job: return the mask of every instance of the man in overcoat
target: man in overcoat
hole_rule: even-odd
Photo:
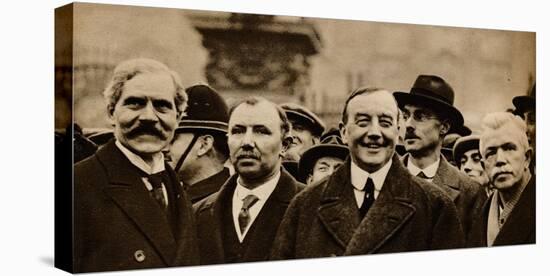
[[[172,138],[179,118],[185,108],[187,99],[176,73],[158,61],[147,59],[133,59],[121,63],[115,68],[113,78],[104,92],[108,114],[114,125],[114,138],[88,158],[76,164],[74,170],[74,272],[87,272],[161,267],[198,264],[198,247],[191,203],[177,180],[175,173],[165,162],[161,150],[166,147]]]
[[[531,173],[530,166],[532,153],[526,133],[526,124],[518,117],[506,112],[490,113],[484,118],[482,124],[483,130],[480,140],[480,150],[485,161],[485,169],[495,190],[478,213],[468,240],[468,246],[492,246],[526,244],[536,243],[536,185],[535,175]]]
[[[468,233],[471,226],[474,212],[481,207],[486,198],[486,194],[482,188],[465,174],[461,172],[455,167],[451,165],[441,153],[445,136],[449,133],[460,129],[463,125],[464,120],[460,111],[454,105],[454,92],[451,86],[440,77],[432,75],[419,75],[416,80],[410,92],[394,92],[394,95],[403,114],[405,131],[404,144],[407,154],[402,157],[402,161],[411,174],[423,178],[443,189],[455,204],[463,227],[464,233]]]
[[[268,259],[275,235],[284,214],[292,198],[303,188],[304,184],[297,182],[281,165],[283,154],[290,141],[288,120],[283,110],[275,104],[262,98],[250,98],[236,105],[231,109],[228,130],[228,143],[231,161],[237,173],[230,177],[220,190],[194,205],[199,237],[201,264],[229,263],[259,261]]]
[[[454,205],[441,189],[423,180],[410,175],[395,153],[395,146],[398,140],[398,107],[391,93],[380,88],[360,88],[352,93],[346,101],[340,126],[342,137],[350,151],[350,158],[330,177],[307,187],[292,200],[277,235],[271,259],[287,259],[411,251],[422,250],[454,248],[464,246],[464,237]]]

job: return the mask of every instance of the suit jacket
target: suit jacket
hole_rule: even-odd
[[[481,185],[477,183],[448,162],[443,156],[441,156],[439,166],[433,179],[432,183],[443,189],[452,200],[456,206],[463,230],[466,236],[467,236],[472,226],[474,214],[478,212],[482,207],[487,197],[487,195]],[[402,158],[404,164],[407,164],[410,155],[408,154]]]
[[[247,262],[252,261],[262,261],[268,259],[275,235],[284,214],[291,200],[305,185],[295,180],[285,169],[281,169],[281,175],[276,187],[264,205],[253,223],[255,230],[252,236],[246,235],[248,246],[246,250],[243,254],[242,260]],[[218,192],[193,205],[197,223],[200,248],[201,264],[225,263],[223,233],[222,234],[223,224],[223,206],[231,206],[232,197],[237,184],[237,174],[231,176]],[[227,229],[234,229],[232,224]]]
[[[503,225],[494,241],[493,246],[527,244],[532,244],[536,242],[536,182],[535,177],[534,174],[522,193],[518,201],[506,221]],[[483,207],[475,218],[471,233],[469,235],[467,244],[471,247],[484,247],[488,246],[487,241],[487,225],[491,199],[490,197],[485,203]],[[497,196],[494,192],[492,196]]]
[[[174,225],[170,223],[168,218],[150,195],[141,178],[141,173],[116,146],[113,139],[90,157],[75,165],[74,172],[75,193],[74,198],[74,210],[75,272],[84,272],[188,265],[198,264],[198,246],[196,236],[196,228],[189,199],[179,184],[173,170],[165,163],[172,184],[166,189],[173,192],[169,198],[169,204],[175,215]]]
[[[216,192],[217,192],[230,176],[229,169],[224,167],[224,169],[219,172],[215,174],[192,185],[188,186],[186,190],[189,196],[192,203],[195,203]]]
[[[332,176],[307,187],[293,199],[284,217],[275,240],[274,250],[271,255],[271,259],[289,259],[377,253],[414,251],[419,250],[456,248],[464,245],[464,237],[455,208],[450,199],[436,186],[409,174],[408,170],[403,166],[398,157],[394,155],[392,164],[379,194],[365,217],[360,220],[351,182],[350,162],[349,158]]]

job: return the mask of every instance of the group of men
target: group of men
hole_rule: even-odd
[[[250,97],[229,108],[222,97],[207,84],[183,88],[177,74],[160,62],[148,59],[133,59],[121,63],[115,68],[113,77],[104,92],[108,114],[114,126],[113,138],[89,157],[74,165],[74,236],[75,272],[82,272],[335,256],[531,243],[535,243],[535,182],[533,137],[528,138],[526,122],[518,116],[505,112],[488,114],[483,120],[480,136],[463,137],[455,143],[453,161],[459,168],[454,167],[441,153],[446,135],[463,127],[464,120],[460,111],[453,106],[454,92],[451,86],[439,76],[420,75],[409,92],[391,92],[382,88],[358,88],[346,100],[338,128],[327,129],[321,119],[304,107],[291,103],[278,105],[262,97]],[[534,134],[534,115],[531,110],[523,109],[524,118],[531,118]],[[398,145],[404,146],[406,152],[402,157],[395,152]]]

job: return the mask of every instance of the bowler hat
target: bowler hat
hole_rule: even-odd
[[[313,135],[317,137],[321,136],[324,130],[325,130],[325,126],[322,120],[316,115],[305,107],[302,106],[295,103],[284,103],[279,105],[285,112],[289,120],[293,120],[298,122],[302,124],[310,130]]]
[[[529,95],[519,96],[514,97],[513,100],[512,100],[517,112],[522,115],[525,112],[531,110],[535,110],[536,108],[535,96],[536,94],[536,85],[535,83],[530,91]]]
[[[185,114],[180,121],[176,132],[187,132],[197,130],[213,130],[227,133],[229,117],[228,112],[228,107],[224,99],[212,88],[206,85],[200,84],[189,87],[185,90],[188,96],[187,110],[185,110]]]
[[[450,120],[451,122],[451,131],[458,128],[463,125],[464,121],[463,117],[460,111],[453,106],[454,102],[454,91],[450,85],[445,80],[438,76],[432,75],[419,75],[413,85],[410,92],[394,92],[393,94],[401,110],[407,104],[419,105],[427,107],[437,112],[441,116]]]
[[[457,165],[460,167],[460,160],[464,153],[470,150],[475,149],[479,150],[479,145],[480,137],[477,135],[469,135],[471,136],[467,136],[459,138],[456,142],[453,148],[453,158]]]
[[[299,168],[299,181],[305,181],[307,177],[312,171],[314,166],[318,159],[322,157],[335,157],[340,159],[345,160],[349,154],[348,148],[343,142],[339,131],[335,128],[331,128],[325,133],[321,137],[321,142],[305,151],[300,159],[298,168]]]

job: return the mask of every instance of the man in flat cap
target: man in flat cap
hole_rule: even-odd
[[[184,117],[180,120],[179,125],[175,132],[175,136],[170,146],[169,155],[170,163],[174,168],[187,191],[192,203],[196,202],[216,192],[230,176],[229,169],[223,166],[229,157],[229,150],[227,144],[228,107],[223,98],[213,89],[206,85],[195,85],[186,89],[188,104]]]
[[[348,147],[343,142],[339,130],[335,128],[331,128],[321,136],[320,144],[314,146],[305,151],[299,163],[299,169],[300,181],[307,183],[309,185],[333,174],[334,171],[342,165],[349,154]]]
[[[507,112],[490,113],[482,120],[482,132],[480,140],[480,149],[485,161],[485,169],[495,190],[479,211],[468,239],[468,246],[491,246],[525,244],[536,243],[536,184],[535,175],[530,172],[530,163],[532,155],[532,150],[529,146],[526,131],[526,124],[519,117]]]
[[[298,182],[281,166],[282,156],[291,139],[289,136],[290,126],[284,111],[276,104],[260,97],[253,97],[240,102],[231,109],[228,130],[228,143],[231,161],[237,173],[228,179],[219,191],[196,203],[194,209],[198,227],[201,263],[205,264],[245,262],[266,260],[273,245],[274,237],[290,201],[305,185]]]
[[[76,164],[74,168],[74,272],[86,272],[161,267],[198,264],[198,248],[195,225],[189,198],[177,180],[176,174],[164,160],[162,151],[172,140],[178,120],[185,109],[187,97],[176,73],[160,62],[149,59],[132,59],[121,63],[115,68],[112,80],[104,91],[108,114],[114,125],[114,138],[90,157]]]
[[[486,197],[480,186],[463,173],[451,165],[442,154],[442,149],[444,138],[448,133],[454,132],[462,126],[464,122],[461,112],[453,106],[454,100],[454,92],[451,86],[441,77],[432,75],[419,75],[409,92],[393,92],[403,114],[405,130],[404,143],[407,153],[402,159],[404,164],[411,173],[432,183],[443,189],[456,205],[465,235],[471,227],[474,210],[482,205]]]
[[[350,156],[341,167],[329,177],[307,187],[292,200],[279,229],[271,259],[290,259],[397,252],[453,248],[464,246],[464,238],[455,207],[449,198],[443,191],[432,184],[411,175],[402,164],[395,153],[395,146],[398,140],[398,107],[390,91],[378,88],[360,88],[352,93],[346,101],[340,126],[343,141],[348,145]]]
[[[285,112],[291,124],[291,132],[292,142],[289,146],[288,150],[285,153],[283,166],[295,174],[293,174],[296,178],[298,175],[298,162],[305,151],[314,145],[319,143],[320,137],[325,129],[325,126],[322,120],[312,112],[303,106],[293,103],[286,103],[279,105]]]
[[[462,137],[457,140],[453,148],[453,157],[460,171],[466,174],[473,180],[482,186],[488,197],[491,191],[487,175],[484,169],[484,165],[479,148],[479,135],[470,135],[468,136]]]
[[[527,95],[521,96],[517,96],[513,98],[513,103],[516,109],[516,114],[520,115],[524,120],[527,126],[527,134],[529,141],[529,146],[533,149],[532,166],[532,173],[535,173],[536,155],[536,84],[534,84],[532,88]]]

